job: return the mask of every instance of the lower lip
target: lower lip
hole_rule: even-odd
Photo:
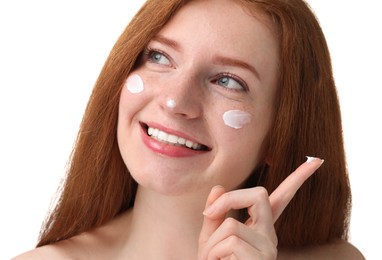
[[[144,144],[151,150],[156,153],[164,155],[170,157],[189,157],[206,153],[206,151],[202,151],[190,149],[182,146],[177,146],[166,143],[161,142],[147,135],[146,129],[142,127],[141,130],[142,139]]]

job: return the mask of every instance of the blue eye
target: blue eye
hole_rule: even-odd
[[[217,84],[228,89],[235,90],[245,90],[246,88],[244,83],[242,83],[230,76],[225,76],[218,78],[216,81]]]
[[[149,59],[151,62],[163,65],[171,65],[171,63],[170,61],[164,54],[157,51],[151,50],[148,55]]]

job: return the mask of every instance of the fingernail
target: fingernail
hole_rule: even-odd
[[[212,215],[212,214],[215,210],[214,206],[212,205],[210,206],[206,209],[203,211],[203,215],[205,216],[209,216]]]

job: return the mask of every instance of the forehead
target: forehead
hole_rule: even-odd
[[[264,33],[271,37],[274,37],[274,26],[271,22],[271,19],[261,11],[255,8],[255,5],[251,3],[234,0],[193,0],[195,1],[190,1],[178,11],[162,31],[164,31],[169,27],[179,27],[182,29],[189,26],[194,29],[185,32],[189,34],[202,33],[211,29],[215,30],[216,35],[222,35],[221,32],[223,32],[227,39],[231,36],[244,37],[247,35]]]
[[[265,70],[277,63],[279,55],[279,46],[275,31],[275,27],[270,18],[249,4],[234,0],[198,0],[191,1],[181,8],[167,24],[162,29],[159,34],[178,42],[188,50],[195,51],[204,55],[212,55],[214,54],[231,56],[248,61],[249,57],[253,58],[254,65],[261,66]]]

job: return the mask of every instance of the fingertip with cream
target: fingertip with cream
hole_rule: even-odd
[[[321,166],[324,162],[324,160],[319,158],[310,156],[306,156],[307,160],[306,159],[306,163],[312,163],[319,160],[320,162],[320,163],[317,168]]]

